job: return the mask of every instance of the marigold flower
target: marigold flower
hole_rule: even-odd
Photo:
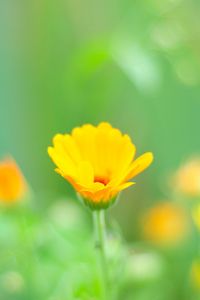
[[[181,167],[179,169],[176,174],[175,174],[173,183],[176,190],[187,196],[192,197],[199,196],[200,194],[200,158],[193,158],[187,162]]]
[[[168,202],[164,202],[157,205],[152,208],[148,211],[144,217],[143,222],[144,236],[149,240],[157,244],[166,245],[173,244],[183,239],[183,237],[187,234],[189,227],[189,223],[185,211],[180,207],[174,204]]]
[[[7,203],[12,203],[18,200],[24,196],[26,190],[26,186],[24,178],[19,168],[14,160],[10,158],[7,158],[1,161],[0,162],[0,201]]]
[[[135,160],[134,159],[136,148],[127,134],[123,135],[119,130],[114,128],[108,123],[100,123],[97,127],[87,124],[73,129],[71,134],[56,134],[53,139],[53,147],[48,148],[49,155],[57,167],[55,171],[61,175],[72,184],[76,191],[80,194],[86,205],[93,209],[98,209],[105,208],[115,201],[117,194],[135,183],[128,181],[140,173],[152,163],[153,155],[149,152],[144,154]]]

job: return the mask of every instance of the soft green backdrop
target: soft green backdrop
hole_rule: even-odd
[[[13,155],[21,167],[35,194],[49,195],[47,202],[56,194],[66,196],[75,195],[67,183],[53,172],[53,165],[47,155],[46,149],[55,133],[69,131],[75,126],[88,122],[96,124],[101,121],[107,121],[131,135],[138,148],[138,155],[150,149],[155,154],[155,161],[151,168],[137,179],[137,185],[124,193],[118,206],[112,210],[128,237],[134,238],[134,220],[138,211],[149,205],[152,201],[168,197],[166,177],[188,157],[200,152],[199,124],[200,102],[200,2],[196,0],[155,0],[115,1],[33,0],[0,0],[0,66],[0,153],[1,157],[7,154]],[[44,201],[42,197],[38,197],[38,201]]]

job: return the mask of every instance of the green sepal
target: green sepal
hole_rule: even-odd
[[[91,210],[93,211],[98,210],[107,209],[112,206],[118,201],[119,197],[120,194],[119,194],[108,201],[100,201],[97,203],[90,199],[82,197],[78,192],[77,194],[78,198],[83,205],[87,207]]]

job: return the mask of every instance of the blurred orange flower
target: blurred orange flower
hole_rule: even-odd
[[[123,135],[119,130],[114,128],[108,123],[101,123],[96,127],[89,124],[73,129],[71,134],[57,134],[53,139],[53,147],[48,148],[49,155],[57,166],[56,171],[72,184],[75,189],[81,196],[86,205],[93,209],[105,208],[115,201],[116,196],[121,190],[126,189],[135,183],[128,181],[137,175],[149,166],[153,160],[153,156],[151,152],[146,153],[134,160],[136,148],[128,135]]]
[[[183,194],[187,196],[191,196],[191,197],[200,195],[200,158],[193,158],[187,162],[181,167],[180,168],[175,175],[173,183],[175,189]]]
[[[20,170],[15,161],[11,158],[7,158],[1,161],[0,162],[0,201],[7,203],[12,203],[18,200],[24,196],[26,190],[26,186],[24,178]]]
[[[182,208],[173,204],[169,202],[164,202],[157,205],[149,210],[144,217],[143,222],[143,226],[144,234],[145,238],[149,240],[158,244],[171,244],[175,243],[179,241],[187,234],[189,227],[189,223],[186,214]]]

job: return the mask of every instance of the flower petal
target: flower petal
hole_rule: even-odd
[[[134,161],[133,162],[130,167],[128,171],[126,178],[125,176],[125,181],[126,181],[134,177],[140,173],[144,170],[152,163],[153,159],[153,154],[151,152],[147,152],[139,157]]]
[[[126,182],[126,183],[119,185],[116,190],[117,190],[117,192],[121,191],[135,184],[135,182]]]
[[[48,148],[48,153],[51,158],[56,165],[65,175],[69,175],[73,177],[77,176],[76,175],[76,170],[75,166],[69,157],[65,154],[62,155],[62,151],[57,148],[49,147]]]
[[[89,187],[93,184],[94,180],[94,171],[92,166],[89,162],[85,161],[83,161],[79,164],[77,172],[77,180],[79,184],[87,187],[88,185]]]

